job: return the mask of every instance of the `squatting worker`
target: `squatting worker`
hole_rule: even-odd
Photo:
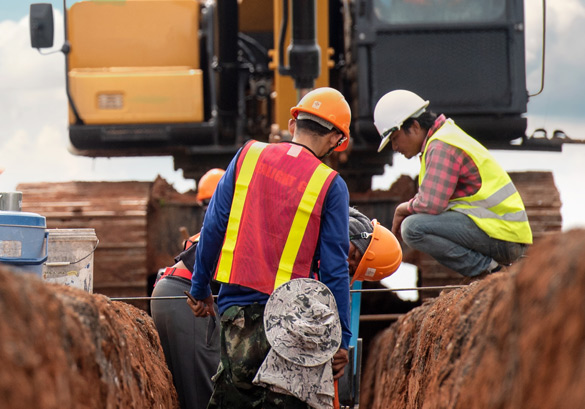
[[[419,191],[412,199],[399,205],[395,211],[392,228],[393,233],[410,247],[429,254],[439,262],[465,276],[472,277],[501,270],[501,265],[509,265],[523,255],[528,244],[532,244],[532,235],[523,202],[511,179],[485,147],[458,127],[453,120],[426,110],[429,103],[414,93],[406,90],[397,90],[386,93],[377,103],[374,113],[375,125],[382,138],[378,152],[390,142],[393,150],[402,154],[408,159],[420,155]]]
[[[211,278],[222,283],[218,297],[218,305],[221,318],[221,358],[209,408],[306,408],[307,404],[292,396],[278,393],[251,383],[270,348],[263,329],[263,315],[265,304],[274,289],[291,279],[313,277],[319,263],[318,278],[334,293],[342,328],[342,344],[333,359],[333,373],[336,378],[340,377],[348,360],[347,350],[351,335],[349,323],[348,224],[349,195],[346,184],[337,173],[320,161],[334,150],[341,151],[347,148],[351,116],[350,109],[342,94],[333,89],[325,87],[308,92],[291,111],[293,118],[288,122],[293,141],[270,144],[250,140],[232,160],[219,184],[206,213],[196,254],[196,260],[190,293],[197,301],[188,301],[196,316],[213,315],[213,300],[209,287]]]

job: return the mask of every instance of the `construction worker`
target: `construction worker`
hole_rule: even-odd
[[[335,391],[330,359],[337,349],[341,338],[341,328],[334,304],[333,296],[325,285],[318,281],[309,278],[291,280],[278,287],[271,295],[266,305],[264,319],[266,335],[272,348],[256,374],[254,384],[278,388],[297,397],[315,408],[327,408],[334,407]],[[389,230],[382,226],[375,220],[371,220],[354,208],[349,208],[349,230],[350,246],[348,262],[352,281],[379,281],[395,272],[401,263],[402,253],[399,242]]]
[[[225,170],[218,168],[213,168],[208,171],[201,177],[197,186],[197,192],[196,199],[200,202],[205,206],[207,206],[212,197],[215,190],[219,181],[224,174]]]
[[[219,360],[219,330],[214,329],[219,326],[217,317],[211,316],[203,320],[194,317],[190,309],[181,298],[176,300],[151,300],[151,314],[157,329],[168,367],[172,374],[181,409],[205,409],[213,391],[211,377],[216,373]],[[184,291],[189,291],[199,233],[188,239],[184,245],[184,251],[175,258],[176,264],[166,268],[156,283],[152,295],[154,297],[184,296]],[[224,171],[220,169],[212,169],[202,176],[198,184],[197,199],[203,206],[207,206]],[[213,291],[217,295],[217,287]]]
[[[332,88],[324,87],[308,92],[291,111],[292,117],[288,125],[293,141],[272,144],[250,141],[233,158],[208,207],[196,253],[196,260],[190,293],[195,301],[187,300],[196,317],[215,315],[209,284],[212,278],[222,284],[218,298],[219,312],[221,316],[221,359],[209,408],[308,407],[296,397],[251,384],[254,376],[270,349],[263,327],[263,313],[266,302],[274,289],[291,279],[313,277],[314,267],[320,262],[319,278],[334,294],[342,328],[342,341],[333,361],[334,377],[340,377],[348,360],[347,350],[351,335],[349,323],[348,230],[349,193],[341,176],[320,161],[334,150],[343,151],[349,142],[350,109],[342,94]]]
[[[453,120],[426,110],[430,103],[413,92],[405,90],[397,90],[386,93],[378,102],[374,111],[374,123],[382,138],[378,152],[390,142],[393,150],[402,154],[408,159],[420,155],[419,192],[409,201],[401,204],[396,208],[391,231],[412,248],[429,254],[443,265],[467,277],[474,277],[495,272],[519,259],[532,241],[532,234],[523,202],[509,176],[501,167],[487,149],[457,126]]]
[[[356,281],[379,281],[393,274],[398,268],[402,261],[402,250],[399,242],[393,234],[376,220],[371,220],[354,208],[349,208],[349,234],[350,244],[348,260],[351,285]]]
[[[349,235],[350,243],[348,260],[350,277],[355,281],[379,281],[395,272],[401,263],[402,255],[400,245],[392,233],[375,220],[371,220],[354,208],[349,208]],[[286,390],[304,401],[310,402],[312,394],[299,393],[299,391],[295,386],[298,382],[299,373],[286,373],[291,367],[287,364],[286,368],[271,368],[281,374],[275,379],[265,374],[259,377],[261,368],[256,375],[254,383],[274,384],[284,385]],[[185,262],[192,266],[194,259],[194,247],[190,247],[185,253],[189,253],[189,256],[185,256]],[[312,387],[312,391],[326,392],[326,388],[319,386]],[[213,342],[217,341],[217,348],[219,348],[219,337],[213,337]],[[289,385],[287,381],[293,378],[297,380]],[[314,317],[315,321],[319,322],[324,317]],[[262,366],[266,369],[267,361],[265,360]],[[219,355],[217,355],[216,366],[219,362]],[[196,235],[195,244],[200,236]],[[330,377],[334,378],[331,372]],[[323,352],[321,346],[319,350]],[[328,382],[326,386],[331,386]]]

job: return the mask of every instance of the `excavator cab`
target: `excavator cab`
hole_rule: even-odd
[[[526,89],[524,29],[524,6],[522,0],[373,0],[356,2],[354,41],[359,95],[357,129],[366,130],[373,126],[371,117],[375,104],[386,92],[396,89],[411,90],[431,102],[430,110],[450,116],[467,132],[489,147],[509,147],[509,141],[525,136],[528,93]],[[362,94],[361,90],[372,90]]]

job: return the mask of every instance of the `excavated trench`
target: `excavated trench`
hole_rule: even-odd
[[[443,293],[411,311],[376,337],[371,346],[362,381],[360,408],[377,409],[452,408],[544,409],[585,407],[585,280],[585,230],[575,230],[543,238],[527,252],[528,257],[507,272],[498,273],[459,289]]]
[[[509,271],[495,274],[456,290],[447,291],[414,309],[384,331],[371,343],[362,381],[360,408],[374,409],[411,408],[523,408],[540,409],[585,407],[585,390],[583,383],[585,368],[585,230],[575,230],[543,238],[529,250],[528,257]],[[14,274],[4,268],[0,268],[0,406],[11,409],[124,408],[178,408],[177,399],[152,320],[145,312],[125,303],[113,302],[102,295],[91,295],[76,289],[48,284],[28,275]]]
[[[124,303],[111,301],[105,296],[89,294],[73,288],[45,283],[30,274],[14,274],[5,267],[0,268],[0,407],[8,409],[49,409],[178,408],[178,401],[152,319],[143,311]]]

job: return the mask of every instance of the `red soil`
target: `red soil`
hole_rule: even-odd
[[[113,302],[101,295],[92,295],[76,289],[46,283],[28,274],[14,274],[4,267],[0,267],[0,378],[0,407],[8,409],[37,409],[178,408],[178,401],[153,322],[146,313],[125,303]]]
[[[442,293],[438,298],[429,300],[406,315],[378,336],[371,347],[362,382],[360,407],[371,409],[452,408],[544,409],[585,407],[585,352],[585,230],[576,230],[544,238],[528,251],[528,257],[508,272],[498,273],[460,289]]]

